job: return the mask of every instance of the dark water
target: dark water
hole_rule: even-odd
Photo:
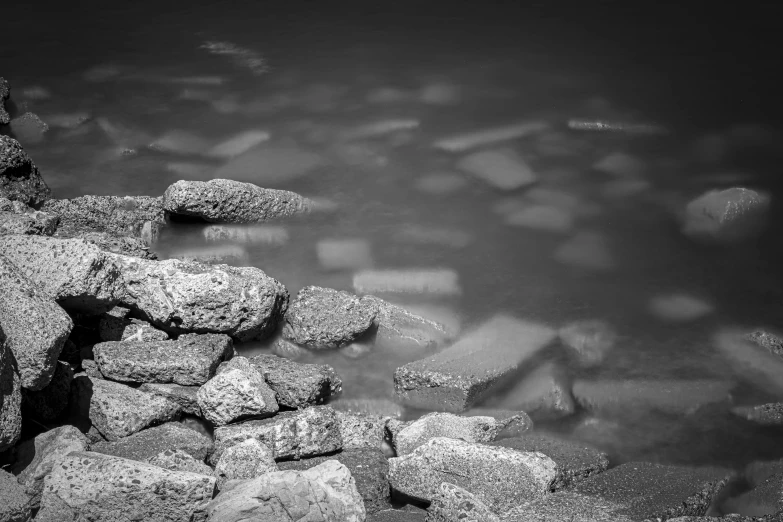
[[[781,326],[778,181],[780,164],[774,30],[768,7],[749,5],[741,12],[689,5],[662,8],[601,3],[591,6],[497,3],[490,8],[465,3],[406,5],[292,3],[273,9],[260,2],[213,1],[177,6],[172,2],[139,2],[111,10],[97,3],[3,6],[6,19],[0,50],[0,71],[11,83],[17,112],[34,111],[52,126],[41,142],[21,140],[58,198],[87,194],[160,195],[172,181],[224,176],[327,200],[337,209],[312,219],[280,224],[286,234],[276,242],[244,245],[245,260],[284,282],[293,295],[308,283],[352,291],[352,273],[359,268],[446,268],[457,272],[462,293],[456,296],[408,295],[395,301],[468,330],[500,312],[559,328],[573,320],[602,319],[617,332],[617,343],[599,368],[583,370],[555,351],[540,356],[564,364],[571,378],[716,379],[732,382],[732,404],[750,404],[781,399],[740,371],[714,347],[714,334],[722,327]],[[639,407],[583,423],[587,414],[541,425],[610,450],[616,462],[632,458],[739,466],[758,458],[783,457],[779,431],[758,428],[729,414],[725,403],[689,414],[663,414]],[[768,229],[760,239],[731,249],[698,245],[681,234],[675,211],[702,191],[739,184],[772,194]],[[450,135],[530,121],[547,122],[547,130],[483,148],[514,150],[538,176],[537,192],[499,190],[455,167],[468,152],[451,153],[433,148],[431,143]],[[341,370],[347,398],[390,398],[394,368],[422,354],[374,352],[355,359],[336,352],[317,357]],[[271,138],[259,145],[267,168],[242,170],[228,159],[203,157],[201,151],[244,131],[266,131]],[[576,117],[655,123],[669,128],[669,134],[637,136],[572,131],[565,123]],[[156,247],[162,257],[206,246],[202,227],[181,225],[167,232]],[[323,265],[315,245],[322,239],[354,240],[366,254],[345,255],[343,269]],[[262,72],[201,48],[207,41],[230,42],[263,58],[268,70]],[[560,226],[519,226],[519,214],[535,198],[555,203]],[[351,137],[357,127],[385,120],[414,121],[407,128],[371,137]],[[668,300],[651,312],[651,301],[673,295],[688,295],[700,312],[685,320]],[[149,146],[176,129],[190,134],[178,152]],[[596,162],[618,152],[633,158],[615,173],[602,172]],[[56,124],[82,114],[91,120],[68,128]],[[492,397],[487,405],[513,405],[514,397]]]

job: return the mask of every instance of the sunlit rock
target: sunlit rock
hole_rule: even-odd
[[[461,440],[466,442],[485,443],[492,442],[505,425],[492,417],[482,416],[463,417],[449,413],[430,413],[411,423],[395,435],[394,444],[398,456],[404,456],[412,453],[417,448],[425,444],[430,440],[436,437],[442,437]]]
[[[413,186],[418,190],[425,193],[435,195],[444,195],[453,193],[459,191],[467,185],[467,182],[462,175],[446,172],[438,172],[426,175],[417,179]]]
[[[649,312],[658,318],[663,320],[675,322],[683,322],[694,321],[704,317],[710,314],[714,311],[714,306],[708,302],[693,296],[685,294],[670,294],[654,296],[649,302],[648,307]]]
[[[51,192],[34,163],[16,140],[7,136],[0,135],[0,197],[13,201],[18,201],[26,205],[37,208],[45,201],[50,198]]]
[[[148,393],[151,395],[166,399],[178,405],[183,413],[196,416],[201,417],[202,415],[197,399],[197,393],[200,386],[183,386],[175,384],[147,383],[143,383],[138,389],[143,392]]]
[[[436,141],[433,145],[434,148],[441,149],[450,152],[463,152],[476,147],[494,144],[515,139],[519,139],[545,131],[550,128],[549,123],[542,121],[527,121],[500,127],[493,128],[462,134],[452,136]]]
[[[270,354],[251,357],[249,361],[264,377],[266,382],[274,392],[279,405],[290,408],[303,408],[321,403],[340,394],[342,390],[342,381],[333,368],[325,364],[310,364],[296,363],[285,358]]]
[[[145,463],[172,471],[181,471],[199,474],[207,476],[213,476],[213,469],[201,460],[198,460],[188,453],[179,449],[174,450],[165,450],[144,460]]]
[[[502,190],[515,190],[535,183],[538,177],[527,163],[511,149],[494,149],[474,153],[463,158],[457,163],[457,168],[471,174],[495,188]]]
[[[744,188],[731,188],[724,190],[715,190],[709,191],[688,203],[683,220],[682,230],[684,234],[695,239],[729,244],[755,238],[761,233],[766,223],[767,213],[772,201],[768,194]]]
[[[0,235],[8,235],[12,234],[23,235],[41,235],[50,236],[54,235],[59,221],[59,217],[53,214],[39,211],[32,211],[23,213],[7,212],[0,212]]]
[[[204,247],[187,248],[170,252],[168,257],[172,259],[177,259],[185,261],[195,261],[212,264],[227,264],[248,265],[250,261],[250,257],[248,252],[243,246],[239,245],[224,244]]]
[[[158,426],[154,426],[115,441],[102,441],[90,445],[90,451],[142,462],[165,451],[183,451],[202,462],[212,453],[214,446],[211,439],[207,436],[185,426],[178,422],[168,422]]]
[[[322,239],[317,242],[316,247],[317,256],[321,267],[326,270],[353,270],[373,267],[373,261],[370,244],[367,240],[361,239],[349,239]]]
[[[615,260],[609,248],[608,241],[602,233],[591,231],[582,231],[577,233],[557,248],[554,253],[554,259],[562,264],[594,271],[602,271],[611,270],[615,265]]]
[[[282,245],[288,242],[289,236],[287,229],[281,226],[267,225],[211,225],[204,228],[202,233],[205,240],[210,242],[229,241],[245,244],[260,244],[272,246]]]
[[[571,415],[576,411],[576,405],[570,391],[570,383],[565,372],[551,362],[543,364],[519,380],[517,384],[503,392],[504,397],[498,402],[497,407],[514,410],[521,410],[537,418],[556,418]]]
[[[558,333],[561,343],[574,351],[577,359],[582,366],[589,367],[599,364],[616,343],[618,335],[611,325],[602,320],[578,320],[561,327]]]
[[[631,177],[638,177],[644,173],[646,166],[641,160],[627,153],[621,152],[617,152],[609,154],[593,164],[592,169],[616,176]]]
[[[573,216],[568,212],[560,208],[554,206],[540,205],[531,205],[506,215],[504,221],[509,225],[551,232],[562,233],[569,232],[573,227]]]
[[[23,487],[17,483],[15,476],[0,468],[0,519],[4,522],[27,522],[31,519],[32,507],[32,503],[30,498]]]
[[[215,473],[218,488],[221,489],[227,481],[253,479],[264,474],[279,471],[271,451],[266,445],[255,439],[248,439],[225,450],[216,464]]]
[[[214,146],[207,151],[207,155],[218,158],[232,158],[240,155],[246,152],[260,144],[270,139],[270,135],[268,132],[259,130],[250,130],[238,134]]]
[[[355,273],[353,277],[353,287],[356,292],[361,294],[376,293],[404,293],[446,295],[459,295],[461,291],[457,272],[448,269],[398,270],[366,270]]]

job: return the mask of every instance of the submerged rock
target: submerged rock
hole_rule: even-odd
[[[394,349],[429,349],[442,345],[454,338],[456,332],[446,325],[411,312],[402,307],[387,302],[372,296],[365,297],[374,300],[378,306],[378,311],[374,321],[377,327],[375,339],[375,345],[388,347]]]
[[[738,406],[731,409],[732,413],[738,416],[760,425],[765,426],[783,426],[783,403],[769,403],[755,406]]]
[[[342,389],[342,382],[340,378],[332,367],[324,364],[309,364],[297,363],[275,355],[257,355],[248,360],[263,375],[266,382],[274,392],[279,405],[290,408],[302,408],[324,402],[328,398],[338,395]]]
[[[504,424],[491,417],[483,416],[463,417],[448,413],[430,413],[413,422],[397,433],[394,439],[394,445],[398,456],[404,456],[412,453],[417,448],[425,444],[430,440],[437,437],[442,437],[476,443],[487,443],[493,441],[497,435],[503,428]]]
[[[526,121],[499,127],[486,129],[444,138],[435,142],[432,147],[451,152],[460,152],[481,146],[522,138],[531,135],[540,133],[549,129],[550,125],[544,121]]]
[[[475,496],[466,490],[448,482],[443,482],[440,486],[438,492],[428,510],[427,522],[446,522],[467,520],[477,522],[500,522],[500,518]]]
[[[316,245],[316,251],[320,266],[326,270],[345,270],[369,268],[374,265],[369,242],[363,239],[320,239]]]
[[[741,330],[721,329],[713,335],[713,344],[721,355],[732,363],[732,367],[735,372],[762,389],[776,396],[783,396],[783,359],[776,349],[774,344],[766,343],[760,343],[760,338],[749,339],[747,333]]]
[[[710,314],[714,311],[714,306],[708,302],[686,294],[672,294],[670,295],[659,295],[652,298],[649,303],[648,308],[651,314],[662,320],[677,322],[685,322],[697,320]]]
[[[28,144],[35,144],[41,142],[44,138],[45,133],[49,131],[49,127],[37,114],[30,112],[25,113],[12,119],[9,124],[12,134],[23,143]]]
[[[736,187],[723,190],[715,190],[709,191],[688,203],[683,220],[682,230],[684,234],[696,239],[729,244],[757,237],[765,225],[767,215],[771,202],[770,195],[749,189]]]
[[[616,343],[618,335],[611,325],[601,320],[579,320],[568,324],[559,329],[558,333],[561,343],[574,351],[577,358],[581,365],[587,367],[594,366],[600,363]]]
[[[571,394],[570,383],[564,370],[549,362],[540,366],[520,380],[516,385],[504,392],[505,397],[499,403],[500,407],[523,411],[536,417],[547,418],[561,417],[573,414],[576,410],[576,405]]]
[[[393,294],[409,294],[460,295],[461,291],[458,274],[454,270],[444,269],[426,269],[422,270],[412,269],[410,270],[365,270],[355,273],[353,279],[353,288],[357,293],[362,294],[388,293]]]
[[[13,201],[18,201],[34,208],[39,208],[46,200],[50,198],[51,192],[34,163],[16,140],[7,136],[0,135],[0,197],[6,198]]]
[[[458,168],[475,176],[497,189],[506,190],[515,190],[537,182],[537,176],[525,161],[511,149],[499,149],[476,152],[461,159],[457,164]]]
[[[148,428],[118,440],[100,442],[90,445],[90,451],[137,461],[144,461],[162,452],[178,450],[183,451],[203,462],[212,452],[214,447],[211,439],[204,435],[177,422],[168,422],[161,425]]]
[[[218,488],[222,489],[226,481],[252,479],[267,473],[279,471],[271,450],[264,444],[255,439],[249,439],[228,448],[223,452],[215,467],[215,474]]]
[[[140,342],[159,341],[164,341],[169,339],[169,335],[161,330],[155,328],[147,322],[129,316],[130,310],[122,307],[116,307],[101,316],[98,328],[100,339],[105,342],[112,341],[136,341]]]
[[[172,471],[184,471],[209,476],[213,476],[213,470],[202,460],[196,459],[191,454],[179,449],[174,450],[165,450],[146,459],[144,462],[156,466]]]

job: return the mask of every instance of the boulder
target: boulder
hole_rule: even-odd
[[[228,448],[224,451],[216,464],[214,473],[217,478],[217,488],[222,489],[225,483],[230,480],[241,480],[252,479],[267,473],[279,471],[274,459],[272,452],[266,445],[255,439],[249,439]]]
[[[756,238],[763,230],[772,198],[767,194],[740,187],[734,187],[723,190],[710,190],[687,204],[683,221],[682,230],[684,234],[695,239],[724,244],[730,244]]]
[[[51,192],[35,165],[17,140],[0,134],[0,196],[11,200],[18,201],[35,208],[39,208],[50,196]]]
[[[525,503],[510,512],[508,516],[503,518],[504,522],[637,522],[643,519],[628,517],[624,511],[626,506],[599,498],[567,490]]]
[[[5,522],[28,522],[31,518],[32,507],[30,500],[23,487],[18,484],[15,477],[3,469],[0,469],[0,521]],[[2,101],[0,98],[0,108]]]
[[[27,265],[17,265],[0,254],[0,294],[4,295],[0,303],[0,323],[6,335],[8,348],[13,352],[22,381],[22,386],[30,390],[41,390],[48,385],[55,371],[57,360],[74,324],[67,313],[37,284],[23,275]]]
[[[397,433],[394,440],[394,445],[398,456],[405,456],[410,454],[433,438],[442,437],[476,443],[487,443],[493,441],[505,425],[491,417],[483,416],[464,417],[448,413],[430,413],[420,418],[407,426]]]
[[[10,116],[6,110],[5,106],[5,102],[10,96],[10,86],[7,80],[0,76],[0,125],[7,125],[10,121]]]
[[[286,323],[283,332],[283,338],[312,349],[340,348],[356,340],[372,326],[378,307],[374,300],[366,298],[359,298],[347,292],[313,286],[309,286],[302,289],[291,303],[285,317]]]
[[[260,522],[297,522],[301,520],[316,520],[326,522],[363,522],[367,514],[348,467],[331,460],[304,471],[283,471],[268,473],[251,480],[233,482],[208,505],[209,522],[238,522],[249,520]]]
[[[15,370],[16,365],[12,352],[6,345],[6,337],[0,324],[0,453],[10,448],[18,441],[21,434],[22,421],[21,410],[21,380]]]
[[[38,211],[34,211],[27,213],[19,213],[4,211],[0,213],[0,235],[39,235],[52,236],[56,231],[58,224],[58,217],[49,213]]]
[[[244,357],[236,357],[221,365],[216,375],[200,388],[196,395],[203,417],[218,426],[249,417],[267,417],[276,414],[279,408],[275,395],[266,383],[262,374]]]
[[[161,330],[155,328],[147,322],[137,319],[129,317],[130,310],[122,307],[116,307],[101,316],[99,324],[99,335],[102,341],[164,341],[169,339],[169,335]]]
[[[197,395],[199,386],[183,386],[175,384],[144,383],[137,389],[151,395],[166,399],[177,404],[183,413],[201,417],[202,415],[201,410],[198,404]]]
[[[90,451],[137,461],[144,461],[166,451],[184,451],[202,462],[214,451],[214,444],[210,438],[177,422],[168,422],[161,425],[148,428],[118,440],[98,442],[90,446]]]
[[[386,433],[387,419],[376,415],[355,414],[337,410],[336,412],[339,422],[340,431],[343,442],[343,449],[368,449],[379,450],[382,446]]]
[[[215,179],[208,181],[178,181],[167,188],[163,197],[163,205],[166,211],[177,215],[197,217],[209,222],[226,223],[244,223],[261,222],[307,212],[311,204],[309,200],[295,193],[283,190],[265,189],[252,184],[225,179]]]
[[[205,510],[214,493],[215,478],[194,473],[168,470],[141,462],[89,452],[73,452],[57,463],[45,481],[40,510],[36,520],[42,522],[58,522],[81,519],[99,522],[114,522],[122,520],[145,520],[165,522],[188,522],[205,519]]]
[[[264,377],[268,385],[274,392],[279,405],[290,408],[301,408],[321,403],[327,399],[338,395],[342,389],[342,381],[335,371],[331,366],[323,364],[311,364],[297,363],[288,359],[269,354],[251,357],[249,361]]]
[[[205,461],[194,458],[191,454],[179,449],[172,450],[167,449],[144,460],[146,463],[173,471],[182,471],[200,474],[208,476],[213,476],[213,469],[203,462]]]
[[[427,522],[447,522],[468,520],[478,522],[500,522],[500,518],[496,515],[482,502],[474,495],[462,488],[447,482],[442,482],[436,495],[428,509]]]
[[[29,416],[44,422],[51,422],[56,420],[65,412],[68,406],[71,385],[74,374],[73,370],[69,364],[61,361],[57,361],[53,377],[47,386],[38,391],[22,389],[22,410],[25,416]]]

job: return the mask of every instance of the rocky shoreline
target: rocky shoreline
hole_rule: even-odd
[[[558,338],[586,366],[597,364],[613,334],[601,323],[575,324],[560,329],[500,315],[459,339],[449,327],[371,295],[357,295],[315,285],[303,288],[293,300],[282,283],[255,267],[237,267],[185,259],[158,260],[153,248],[160,231],[178,219],[200,220],[216,227],[258,223],[317,210],[317,202],[291,192],[219,178],[211,181],[177,181],[158,197],[87,196],[54,200],[37,166],[14,138],[0,134],[0,521],[778,521],[783,516],[783,460],[744,474],[720,467],[698,468],[635,461],[612,466],[606,454],[594,448],[536,431],[528,414],[572,415],[577,405],[612,409],[619,400],[658,401],[658,407],[696,408],[725,399],[729,387],[722,381],[657,382],[645,388],[645,383],[567,382],[545,365],[525,382],[536,384],[524,411],[482,410],[473,407],[536,353]],[[446,411],[404,421],[396,404],[340,400],[343,382],[329,364],[307,364],[271,354],[244,357],[235,353],[234,343],[273,338],[277,354],[358,347],[369,336],[378,344],[446,349],[398,368],[394,377],[397,400],[408,407]],[[357,294],[402,284],[450,295],[461,292],[455,275],[447,271],[412,278],[408,273],[361,271],[353,281]],[[684,232],[710,239],[731,240],[747,230],[715,211],[708,193],[685,210],[699,217]],[[737,491],[770,509],[763,517],[715,516],[715,507]],[[769,202],[740,188],[717,196],[735,217],[743,205]],[[742,340],[761,362],[782,344],[769,333]],[[739,411],[738,416],[780,417],[779,404]],[[3,105],[9,84],[0,78],[0,126],[10,121]],[[231,228],[214,228],[212,234],[231,234]]]

